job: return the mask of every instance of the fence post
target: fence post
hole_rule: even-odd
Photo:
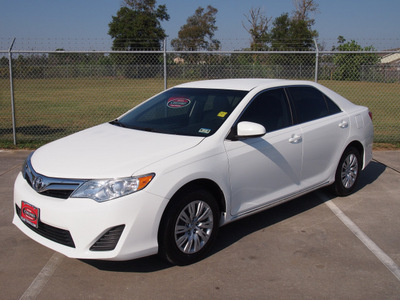
[[[10,84],[11,103],[12,113],[12,118],[13,136],[13,140],[15,147],[17,143],[16,136],[16,128],[15,109],[14,94],[13,81],[12,62],[12,55],[11,51],[16,38],[14,38],[11,44],[8,52],[9,56],[9,64]]]
[[[164,69],[164,90],[168,89],[167,88],[167,55],[166,50],[167,40],[165,37],[164,42],[164,47],[163,45],[164,50],[163,53]]]
[[[318,82],[318,75],[319,59],[319,52],[318,45],[315,38],[313,38],[314,44],[315,44],[316,52],[315,70],[315,82]]]

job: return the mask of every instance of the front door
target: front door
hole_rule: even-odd
[[[265,91],[257,95],[246,109],[238,121],[250,121],[263,125],[268,132],[262,137],[257,137],[234,141],[230,140],[225,140],[225,146],[229,162],[229,169],[231,188],[231,214],[235,216],[252,211],[279,200],[288,195],[295,193],[301,189],[302,147],[302,133],[300,125],[294,127],[285,91],[281,89],[274,89]]]
[[[239,215],[272,203],[287,195],[297,192],[301,187],[302,148],[301,131],[300,126],[295,126],[266,134],[260,138],[252,138],[242,141],[226,141],[225,144],[229,162],[229,168],[231,187],[231,215]]]

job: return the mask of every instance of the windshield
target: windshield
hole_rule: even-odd
[[[216,132],[238,104],[248,92],[247,91],[189,88],[174,88],[160,94],[134,109],[119,119],[111,123],[115,125],[142,130],[172,134],[196,136],[209,136]]]

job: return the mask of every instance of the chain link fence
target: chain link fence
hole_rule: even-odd
[[[316,81],[330,88],[357,104],[368,106],[373,113],[375,130],[375,142],[400,145],[400,51],[347,52],[329,51],[277,52],[227,51],[205,52],[147,51],[122,52],[102,51],[25,51],[8,49],[0,52],[0,147],[10,147],[16,145],[26,147],[35,147],[91,126],[114,119],[126,111],[153,95],[179,83],[196,80],[224,78],[269,78],[298,79]]]

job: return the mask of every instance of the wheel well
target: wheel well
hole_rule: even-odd
[[[226,212],[226,207],[225,198],[223,193],[219,186],[213,181],[208,179],[198,179],[193,181],[186,184],[179,189],[172,198],[171,201],[173,201],[173,198],[180,194],[185,192],[188,190],[192,190],[195,188],[202,188],[207,190],[214,196],[217,201],[217,203],[221,212]]]
[[[354,141],[350,143],[346,148],[347,150],[349,147],[353,147],[357,149],[360,155],[360,157],[362,161],[361,162],[362,167],[364,163],[364,148],[362,144],[358,141]]]

